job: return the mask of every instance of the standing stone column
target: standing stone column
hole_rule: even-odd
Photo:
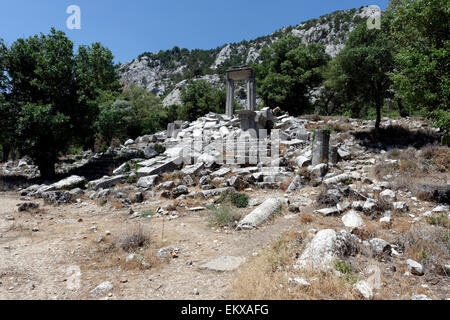
[[[329,148],[330,132],[327,130],[320,129],[316,130],[314,139],[313,144],[312,161],[312,165],[315,166],[322,163],[328,163],[329,155]]]
[[[247,110],[254,111],[256,110],[256,82],[254,78],[251,78],[247,80]]]
[[[233,80],[228,78],[227,81],[227,91],[226,110],[226,114],[227,116],[232,118],[234,113],[234,82]]]
[[[330,145],[329,154],[329,162],[334,165],[337,164],[338,160],[338,147],[336,146]]]

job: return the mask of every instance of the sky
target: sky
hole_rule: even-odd
[[[51,27],[64,31],[76,46],[98,42],[110,49],[115,57],[115,62],[125,62],[133,59],[143,52],[155,52],[172,48],[176,45],[182,48],[195,49],[209,49],[218,47],[228,43],[254,39],[260,36],[265,36],[285,26],[298,24],[304,21],[338,10],[354,8],[370,5],[377,5],[384,11],[389,0],[242,0],[71,0],[0,0],[0,36],[8,46],[17,39],[41,33],[48,33]],[[81,29],[68,29],[66,22],[70,15],[66,11],[70,5],[77,5],[81,12]]]

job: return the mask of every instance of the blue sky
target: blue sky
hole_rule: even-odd
[[[298,24],[303,21],[337,10],[355,8],[368,5],[377,5],[384,10],[389,0],[322,0],[318,1],[302,0],[127,0],[0,0],[0,36],[9,45],[18,38],[25,37],[42,32],[47,33],[52,26],[65,32],[76,45],[98,42],[111,49],[116,58],[116,62],[126,62],[146,51],[152,52],[171,48],[176,45],[192,49],[197,48],[206,49],[215,48],[226,43],[253,39],[259,36],[267,35],[284,26]],[[69,16],[66,12],[68,5],[78,5],[81,9],[81,30],[68,30],[65,22]]]

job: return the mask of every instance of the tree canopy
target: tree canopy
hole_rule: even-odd
[[[331,58],[325,51],[324,46],[314,43],[307,46],[301,43],[301,39],[294,36],[288,36],[276,42],[270,47],[264,48],[261,54],[262,64],[253,66],[256,70],[257,74],[259,92],[266,106],[274,107],[278,106],[294,115],[299,115],[310,109],[311,106],[309,94],[313,88],[321,84],[323,80],[323,71],[328,62]]]

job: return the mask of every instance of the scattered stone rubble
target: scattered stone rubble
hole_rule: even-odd
[[[382,239],[374,238],[363,239],[357,231],[364,226],[363,216],[369,217],[383,225],[388,225],[397,214],[410,215],[413,223],[422,218],[411,214],[406,198],[414,199],[409,192],[393,191],[391,175],[378,181],[371,175],[374,165],[380,162],[386,152],[381,145],[375,145],[369,150],[347,132],[336,133],[320,129],[324,125],[323,120],[308,120],[291,117],[287,115],[266,117],[274,120],[273,128],[278,129],[279,143],[277,150],[274,142],[261,137],[256,142],[267,142],[261,146],[265,151],[264,155],[259,154],[254,164],[250,156],[256,141],[246,140],[241,144],[234,144],[232,151],[223,141],[237,141],[249,128],[243,128],[239,118],[211,113],[191,123],[179,121],[169,125],[167,131],[127,141],[122,147],[109,149],[105,154],[81,153],[70,165],[76,173],[71,175],[65,168],[59,170],[70,175],[59,181],[30,186],[20,191],[21,196],[42,198],[46,204],[61,205],[76,202],[82,195],[105,202],[118,199],[124,207],[130,207],[130,218],[136,219],[142,216],[131,208],[133,204],[156,198],[177,200],[198,199],[200,205],[185,210],[193,212],[202,210],[227,191],[285,190],[284,197],[261,199],[250,199],[249,206],[254,209],[237,224],[236,230],[249,230],[260,227],[284,206],[293,214],[300,212],[300,208],[312,205],[314,201],[311,196],[297,192],[309,186],[325,188],[327,198],[332,199],[329,205],[314,211],[318,216],[339,216],[346,229],[338,232],[328,229],[317,231],[312,229],[310,241],[296,261],[295,269],[333,270],[336,259],[345,259],[361,252],[381,261],[386,261],[399,254],[396,246]],[[89,174],[83,175],[82,167],[103,158],[107,154],[108,159],[121,159],[108,174],[91,179]],[[204,270],[229,271],[238,267],[246,259],[235,257],[221,257],[201,266]],[[357,282],[353,288],[365,299],[372,299],[379,286],[378,282],[379,272],[373,276]],[[5,174],[23,174],[34,178],[37,169],[27,160],[22,160],[18,166],[8,161],[0,170]],[[422,122],[407,119],[397,120],[383,119],[382,125],[397,124],[414,129],[425,127]],[[407,260],[404,265],[412,276],[421,276],[425,274],[424,267],[416,261]],[[360,130],[373,128],[373,121],[346,119],[348,124]],[[162,206],[155,213],[175,220],[178,216],[176,205],[172,208]],[[180,249],[173,246],[160,249],[159,257],[176,257]],[[440,205],[433,211],[422,213],[423,218],[448,212],[448,205]],[[98,296],[113,289],[112,285],[103,285],[95,289],[90,296]],[[165,152],[157,152],[156,144],[163,145]],[[273,159],[271,152],[279,152],[279,159]],[[34,207],[24,203],[20,210]],[[338,120],[329,120],[327,125],[331,125]],[[236,153],[244,156],[238,160]],[[415,295],[412,299],[425,298]]]

